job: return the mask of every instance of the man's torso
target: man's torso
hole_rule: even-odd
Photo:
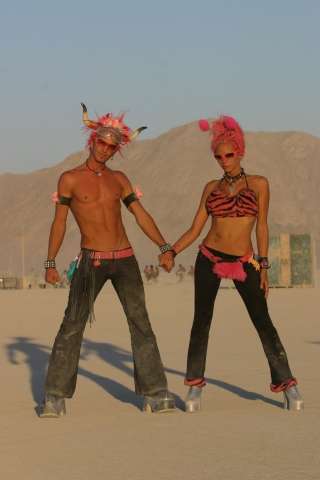
[[[73,177],[72,199],[70,207],[81,232],[81,247],[102,251],[121,249],[130,246],[122,221],[121,212],[121,206],[122,186],[114,172],[107,168],[103,170],[100,177],[89,170],[85,166],[81,166],[69,172]]]

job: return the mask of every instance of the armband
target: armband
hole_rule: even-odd
[[[128,209],[130,205],[133,202],[138,200],[138,198],[135,192],[132,192],[122,200],[124,204]]]
[[[72,198],[70,197],[60,196],[57,203],[61,205],[63,205],[70,206]]]

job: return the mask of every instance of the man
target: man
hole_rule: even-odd
[[[168,411],[175,408],[173,396],[167,391],[167,382],[154,334],[151,327],[146,309],[143,285],[139,269],[122,222],[120,201],[122,201],[133,215],[142,231],[156,244],[160,247],[162,266],[169,271],[173,265],[172,248],[164,239],[151,216],[143,207],[124,173],[112,170],[105,165],[121,147],[130,143],[145,127],[133,131],[123,123],[123,116],[117,117],[108,114],[95,121],[89,120],[86,107],[83,103],[83,120],[87,128],[93,130],[88,140],[89,156],[84,164],[62,174],[59,180],[56,198],[56,211],[49,238],[48,257],[45,263],[47,283],[56,284],[60,279],[55,263],[55,258],[62,244],[66,228],[66,220],[70,208],[79,227],[81,235],[81,252],[76,262],[70,288],[69,299],[64,318],[54,344],[49,364],[45,388],[45,401],[40,413],[40,417],[59,417],[66,413],[64,398],[71,398],[75,390],[81,343],[87,319],[93,319],[93,303],[106,281],[110,279],[124,309],[130,330],[133,355],[135,388],[136,393],[144,396],[144,410],[156,412]]]
[[[178,281],[179,283],[183,281],[185,274],[186,270],[184,266],[181,264],[180,263],[176,272],[177,278],[178,276]]]

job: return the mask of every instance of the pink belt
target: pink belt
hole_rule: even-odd
[[[94,260],[93,264],[97,267],[101,265],[101,260],[114,260],[127,258],[133,256],[134,254],[132,247],[129,247],[124,249],[104,252],[96,251],[91,252],[90,257]]]
[[[210,260],[213,264],[212,271],[220,278],[227,278],[235,280],[244,281],[246,280],[247,275],[243,268],[243,263],[252,263],[257,270],[261,269],[258,262],[254,260],[252,252],[238,258],[237,260],[229,262],[222,258],[214,255],[213,253],[208,250],[204,244],[200,244],[199,248],[202,254]]]

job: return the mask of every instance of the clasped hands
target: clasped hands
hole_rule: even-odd
[[[159,261],[159,266],[169,273],[172,269],[174,266],[174,254],[172,251],[168,251],[164,253],[159,255],[158,257]]]

